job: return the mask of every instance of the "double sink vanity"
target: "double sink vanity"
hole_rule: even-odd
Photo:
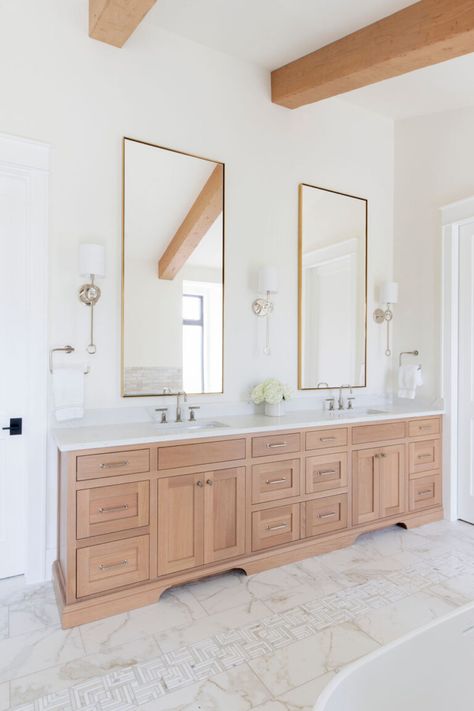
[[[211,422],[161,423],[151,422],[56,429],[55,435],[59,451],[59,556],[54,566],[55,587],[65,628],[155,602],[166,588],[234,568],[252,573],[349,545],[362,533],[394,524],[415,526],[442,518],[441,487],[441,411],[388,408],[338,413],[293,412],[276,420],[258,415],[226,417]]]

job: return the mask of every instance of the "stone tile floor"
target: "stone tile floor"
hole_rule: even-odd
[[[309,711],[327,682],[345,665],[401,635],[474,599],[474,526],[443,521],[408,531],[396,527],[361,536],[352,547],[247,577],[235,571],[170,590],[156,604],[70,630],[61,630],[51,583],[27,587],[21,578],[0,581],[0,711],[14,708],[23,711],[279,711]]]

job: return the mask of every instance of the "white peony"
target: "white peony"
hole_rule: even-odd
[[[291,393],[287,385],[274,378],[269,378],[262,383],[254,387],[251,394],[251,398],[255,404],[259,404],[263,402],[270,404],[277,404],[284,400],[290,399]]]

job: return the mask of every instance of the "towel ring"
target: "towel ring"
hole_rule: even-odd
[[[67,346],[52,348],[49,352],[49,370],[52,375],[53,371],[53,354],[56,352],[64,352],[69,354],[75,351],[75,348],[69,345],[65,345]],[[91,371],[88,365],[83,373],[86,375]]]
[[[407,355],[419,356],[419,352],[418,350],[414,350],[412,351],[400,352],[399,357],[399,366],[403,365],[402,364],[402,356]]]

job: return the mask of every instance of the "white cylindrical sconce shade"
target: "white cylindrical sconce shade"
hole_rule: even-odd
[[[79,253],[79,272],[81,276],[87,277],[93,274],[98,277],[105,277],[105,248],[101,245],[88,243],[84,243],[80,244]]]
[[[258,293],[264,293],[268,292],[273,293],[278,293],[278,276],[276,268],[271,266],[267,266],[259,268],[258,279]]]
[[[383,304],[387,303],[392,304],[398,303],[398,296],[399,286],[397,282],[390,282],[386,281],[388,282],[383,282],[380,288],[379,301]]]

